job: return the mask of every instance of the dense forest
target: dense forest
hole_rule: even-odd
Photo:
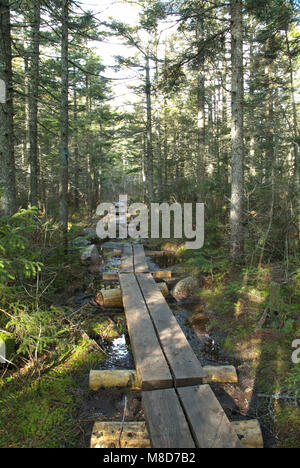
[[[97,261],[87,266],[82,260],[82,252],[91,239],[100,251],[102,243],[91,231],[99,202],[117,202],[120,194],[127,194],[132,202],[155,203],[205,203],[205,244],[201,250],[184,250],[181,239],[145,239],[144,245],[157,251],[168,247],[176,250],[176,262],[186,274],[203,280],[194,291],[209,322],[206,330],[218,344],[220,362],[235,362],[244,384],[230,396],[238,400],[236,412],[259,419],[267,447],[300,447],[300,364],[294,348],[300,347],[300,168],[298,115],[300,47],[299,4],[296,0],[141,0],[116,2],[134,11],[138,20],[127,22],[106,14],[100,0],[92,9],[86,1],[74,0],[0,0],[0,340],[6,343],[6,355],[0,367],[0,447],[82,447],[87,445],[87,390],[78,381],[109,354],[105,344],[127,331],[124,319],[104,316],[96,327],[93,303],[76,301],[80,295],[90,299],[103,286],[99,274],[108,257],[101,252]],[[120,54],[115,56],[113,66],[106,64],[100,50],[111,43],[120,43]]]

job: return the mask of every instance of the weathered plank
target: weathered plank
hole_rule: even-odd
[[[242,448],[242,445],[235,431],[231,425],[225,413],[209,385],[203,385],[199,386],[194,386],[179,388],[176,390],[181,401],[193,435],[198,447],[203,448]]]
[[[142,400],[152,447],[155,448],[196,448],[183,411],[176,393],[175,389],[165,389],[152,391],[142,392]]]
[[[134,245],[133,247],[134,261],[134,265],[135,273],[140,273],[149,272],[149,268],[146,259],[146,258],[143,245]]]
[[[168,388],[173,386],[173,380],[166,360],[164,356],[148,311],[135,276],[127,273],[125,274],[120,274],[119,278],[123,296],[123,302],[132,349],[135,361],[138,378],[142,388],[143,389]]]
[[[154,325],[161,345],[170,367],[174,380],[175,386],[194,385],[201,383],[206,375],[201,365],[186,338],[182,330],[160,291],[157,285],[149,273],[136,275]]]
[[[121,260],[120,272],[125,273],[133,273],[134,271],[133,258],[133,252],[132,245],[130,244],[124,244],[123,253]]]

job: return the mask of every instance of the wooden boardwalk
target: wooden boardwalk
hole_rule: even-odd
[[[142,392],[143,405],[152,446],[154,448],[243,448],[240,441],[209,385],[202,385],[205,376],[205,372],[187,340],[182,330],[149,271],[143,245],[124,244],[119,277],[128,329],[139,382]]]

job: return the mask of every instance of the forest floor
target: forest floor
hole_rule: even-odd
[[[299,304],[299,296],[287,291],[281,265],[270,265],[241,274],[230,267],[223,252],[210,251],[195,257],[194,253],[185,253],[174,260],[180,268],[188,274],[196,274],[201,281],[201,287],[187,303],[177,305],[171,298],[169,303],[195,352],[203,364],[234,364],[239,372],[239,383],[235,385],[230,384],[214,385],[213,389],[230,419],[260,419],[266,447],[299,447],[300,433],[300,414],[297,402],[283,398],[286,394],[295,394],[300,382],[300,367],[291,362],[291,343],[299,331],[300,324],[289,316],[284,319],[282,315],[282,300],[291,306]],[[128,341],[125,319],[121,312],[107,313],[99,308],[94,301],[95,294],[101,288],[115,286],[102,283],[97,269],[88,269],[69,258],[67,270],[73,274],[67,275],[56,295],[53,306],[71,311],[69,316],[80,336],[71,348],[62,346],[58,355],[54,350],[39,357],[33,368],[28,363],[18,368],[5,367],[0,377],[0,447],[89,447],[91,430],[95,420],[123,420],[126,394],[126,420],[143,420],[140,392],[126,392],[111,389],[92,392],[88,390],[88,377],[90,369],[121,368],[132,368],[133,364]],[[269,304],[269,287],[273,282],[282,285],[278,299],[278,311],[272,309],[262,330],[254,332],[264,310]],[[119,265],[106,254],[102,263],[109,264],[111,269],[117,269]],[[162,243],[155,243],[155,249],[163,247]],[[168,266],[160,262],[160,267]]]

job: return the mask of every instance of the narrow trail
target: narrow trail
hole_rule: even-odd
[[[123,388],[101,388],[96,391],[89,392],[88,396],[82,407],[81,414],[82,419],[87,418],[84,427],[84,446],[90,446],[91,438],[95,437],[95,429],[94,422],[122,421],[125,417],[126,424],[137,422],[141,423],[146,419],[142,403],[142,395],[140,391]],[[230,364],[225,356],[219,349],[213,338],[206,333],[205,322],[201,330],[193,328],[188,321],[189,315],[199,306],[199,302],[194,299],[185,301],[185,303],[178,303],[169,295],[167,301],[184,333],[193,351],[202,365]],[[125,329],[123,334],[112,341],[110,345],[106,347],[107,357],[99,363],[98,370],[134,369],[133,359],[127,330]],[[236,402],[230,395],[231,391],[227,393],[229,386],[233,387],[237,385],[223,384],[212,384],[213,390],[230,420],[245,420],[250,419],[239,412]],[[95,275],[95,279],[106,272],[119,272],[121,265],[121,257],[112,257],[107,247],[118,248],[122,247],[122,242],[115,241],[102,243],[102,252],[106,258],[105,263]],[[163,268],[170,268],[171,264],[176,264],[177,258],[161,257],[155,262],[147,256],[148,270],[153,271]],[[117,287],[118,281],[101,283],[107,287]],[[107,310],[105,314],[110,315],[111,311]],[[100,318],[102,312],[97,310]],[[114,311],[112,317],[118,312]],[[126,405],[126,413],[123,412]]]

